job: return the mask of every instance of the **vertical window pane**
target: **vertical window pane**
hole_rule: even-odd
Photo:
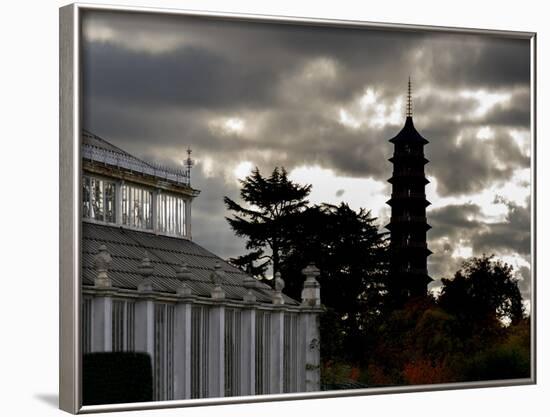
[[[183,201],[182,206],[182,235],[186,236],[187,235],[186,222],[186,208],[187,204],[186,201]]]
[[[83,353],[90,353],[92,344],[91,342],[92,338],[92,300],[87,297],[83,299],[82,318],[82,349]]]
[[[128,189],[124,184],[121,188],[121,193],[122,193],[121,197],[122,205],[122,223],[124,224],[128,224],[128,216],[129,212],[128,203]]]
[[[82,214],[84,218],[90,218],[90,201],[91,197],[90,192],[90,179],[87,177],[83,177],[82,180],[83,187],[82,192],[82,202],[83,200]]]
[[[177,202],[177,232],[175,232],[179,235],[183,235],[183,219],[182,215],[183,211],[182,209],[183,205],[183,201],[180,197]]]
[[[191,320],[191,398],[204,398],[208,397],[208,361],[209,345],[208,341],[209,329],[208,310],[205,306],[195,305],[192,307]]]
[[[90,184],[91,192],[91,207],[90,218],[98,220],[103,220],[103,188],[102,183],[99,179],[91,178]]]
[[[82,217],[101,221],[112,222],[116,221],[115,211],[116,199],[116,187],[114,182],[91,177],[83,177],[82,202]]]
[[[131,301],[127,301],[126,306],[127,304],[126,317],[126,351],[134,351],[135,347],[135,302]]]
[[[159,231],[170,234],[185,236],[185,201],[182,197],[166,194],[160,194],[158,200],[157,208],[158,212],[157,218]]]
[[[116,352],[124,350],[124,314],[125,302],[120,300],[114,300],[112,304],[112,351]]]
[[[116,215],[115,208],[116,204],[115,195],[115,184],[111,182],[105,182],[104,190],[105,194],[105,221],[107,222],[114,223],[116,220]]]
[[[140,228],[151,229],[152,227],[152,191],[136,186],[124,184],[121,189],[122,193],[122,224]]]

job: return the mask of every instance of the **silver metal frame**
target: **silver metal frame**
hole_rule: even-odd
[[[152,409],[212,405],[337,397],[489,387],[536,384],[536,174],[536,32],[524,32],[384,23],[243,14],[181,10],[173,9],[103,5],[97,4],[77,3],[60,7],[60,201],[60,270],[59,293],[60,298],[59,323],[59,408],[73,414],[114,411]],[[183,15],[237,21],[252,21],[336,27],[348,27],[405,31],[423,31],[479,34],[479,35],[529,39],[531,43],[531,252],[531,378],[522,379],[380,388],[257,396],[185,400],[92,406],[82,406],[81,381],[81,340],[80,336],[81,266],[80,246],[81,240],[80,193],[81,158],[80,150],[81,114],[81,68],[80,64],[81,16],[85,10],[101,10],[139,13]]]

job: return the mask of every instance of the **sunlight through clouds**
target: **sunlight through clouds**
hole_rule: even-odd
[[[361,125],[361,123],[348,113],[345,109],[341,108],[339,112],[339,122],[343,125],[347,127],[349,127],[353,129],[358,129]]]
[[[427,199],[432,203],[428,208],[428,217],[430,211],[450,205],[475,204],[479,206],[481,210],[481,218],[471,217],[470,221],[476,220],[491,224],[490,223],[502,222],[508,213],[509,209],[505,202],[511,202],[521,207],[526,207],[530,193],[529,181],[530,175],[530,169],[516,170],[511,180],[503,184],[495,184],[479,192],[461,196],[456,196],[442,197],[437,194],[437,178],[429,176],[430,183],[426,188]]]
[[[478,104],[477,109],[473,112],[473,116],[480,118],[486,115],[495,105],[500,104],[504,104],[508,103],[512,96],[512,94],[508,92],[506,93],[495,92],[491,92],[487,90],[478,90],[472,91],[470,90],[460,91],[459,95],[464,98],[472,98],[476,99]]]
[[[302,166],[293,169],[289,174],[290,179],[301,184],[312,184],[312,190],[308,198],[312,203],[319,204],[324,202],[334,204],[339,204],[343,201],[349,204],[352,209],[366,208],[368,210],[372,210],[373,216],[380,217],[386,211],[385,202],[388,198],[389,192],[389,187],[386,183],[369,178],[360,178],[344,177],[336,175],[332,170],[319,167],[320,166]]]
[[[514,140],[520,148],[522,152],[526,157],[530,157],[531,153],[531,132],[527,129],[510,129],[509,132],[510,135]]]
[[[461,241],[457,247],[454,250],[451,255],[452,257],[465,259],[469,258],[473,256],[473,251],[472,247],[467,246],[463,246],[463,242]]]
[[[252,171],[254,167],[253,163],[249,161],[242,161],[235,167],[233,171],[234,175],[237,180],[244,180]]]
[[[488,126],[485,126],[477,130],[477,136],[476,134],[477,139],[484,140],[493,139],[495,135],[493,130]]]
[[[357,129],[361,127],[370,127],[380,129],[389,126],[397,126],[402,122],[404,113],[404,102],[402,97],[388,98],[382,96],[374,89],[370,87],[366,87],[363,94],[339,109],[339,123],[345,126],[353,129]]]
[[[304,68],[302,73],[302,77],[307,80],[314,81],[331,81],[336,79],[337,75],[337,64],[335,60],[329,57],[322,57],[314,60],[308,63]]]
[[[233,134],[240,135],[244,133],[245,127],[245,122],[242,118],[236,117],[220,117],[222,118],[217,118],[209,122],[210,129],[214,132],[220,133],[223,135],[229,135]]]

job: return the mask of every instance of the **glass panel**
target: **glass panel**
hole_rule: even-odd
[[[208,397],[208,362],[209,346],[208,339],[209,331],[208,308],[201,306],[193,306],[191,316],[191,394],[191,398],[204,398]]]
[[[89,177],[83,177],[82,180],[83,189],[82,190],[82,198],[83,204],[82,211],[82,215],[85,219],[90,217],[90,181]]]
[[[129,202],[128,195],[128,189],[126,186],[122,186],[121,189],[122,212],[122,223],[124,224],[128,224],[129,219],[128,218],[129,211],[128,200]]]
[[[147,220],[147,228],[152,229],[153,227],[153,217],[152,219],[153,211],[153,197],[152,192],[148,192],[147,195],[147,204],[145,212],[146,212]]]
[[[90,179],[91,197],[91,207],[90,218],[98,220],[103,220],[103,181],[93,178]]]
[[[83,328],[82,333],[82,349],[83,353],[90,353],[92,344],[91,342],[92,338],[91,339],[92,331],[91,333],[92,325],[92,300],[89,298],[84,298],[83,301],[82,324]]]
[[[256,340],[255,353],[256,379],[255,383],[256,394],[265,394],[269,393],[270,367],[270,346],[269,339],[271,332],[271,316],[269,312],[258,311],[256,314]]]
[[[124,184],[122,187],[122,223],[130,226],[147,229],[152,229],[152,191],[136,186]]]
[[[131,301],[127,301],[126,318],[126,349],[129,351],[134,351],[135,347],[135,302]]]
[[[191,398],[200,398],[200,369],[201,371],[200,362],[200,346],[201,336],[200,332],[201,328],[201,311],[202,307],[198,306],[193,306],[191,316],[191,356],[190,354],[191,362]]]
[[[164,340],[165,310],[163,305],[155,304],[154,320],[155,324],[154,329],[154,356],[153,361],[154,367],[153,396],[155,400],[160,400],[164,399],[164,382],[165,361]]]
[[[240,357],[241,315],[240,310],[232,309],[227,309],[225,313],[225,333],[224,337],[225,357],[224,375],[225,389],[225,396],[234,396],[239,395],[240,369]]]
[[[116,220],[115,205],[116,207],[116,187],[115,182],[105,180],[91,177],[83,177],[82,186],[82,217],[86,218],[114,223]]]
[[[112,304],[112,351],[124,351],[124,314],[125,302],[120,300],[114,300]]]
[[[177,225],[178,223],[177,234],[180,235],[184,235],[183,230],[183,207],[184,203],[182,199],[178,199],[177,204]]]
[[[111,182],[105,182],[104,188],[105,196],[105,222],[116,223],[116,201],[115,197],[116,193],[115,188],[115,184]]]
[[[170,234],[185,236],[185,201],[182,197],[165,194],[161,194],[158,199],[157,208],[158,213],[157,218],[159,231]]]
[[[154,396],[155,400],[171,400],[174,396],[174,331],[175,309],[175,305],[159,304],[155,304],[154,349]]]

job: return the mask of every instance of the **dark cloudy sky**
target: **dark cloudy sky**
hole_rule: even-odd
[[[391,212],[385,202],[390,196],[391,164],[387,161],[393,150],[388,140],[404,125],[404,102],[408,75],[413,81],[415,127],[431,142],[426,148],[429,201],[428,219],[433,228],[429,233],[429,272],[439,286],[438,278],[451,276],[464,258],[491,252],[515,266],[525,296],[530,296],[530,41],[473,35],[426,32],[407,32],[235,22],[186,17],[87,12],[83,20],[84,127],[135,155],[156,162],[180,166],[189,145],[197,162],[192,174],[192,186],[202,190],[193,207],[193,239],[224,258],[244,253],[243,242],[234,237],[226,223],[223,196],[238,197],[238,182],[256,165],[266,174],[276,166],[285,166],[294,181],[313,184],[310,202],[348,202],[352,208],[366,207],[378,217],[381,231]]]

